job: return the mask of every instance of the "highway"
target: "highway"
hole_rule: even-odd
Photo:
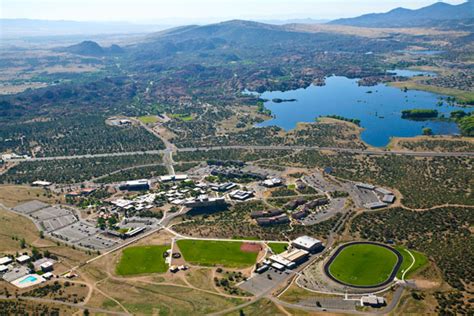
[[[367,149],[342,148],[334,147],[304,146],[278,146],[270,145],[266,146],[248,145],[235,145],[233,146],[220,146],[198,147],[176,148],[169,148],[161,150],[138,151],[128,152],[122,152],[95,154],[76,155],[66,156],[42,157],[35,157],[27,159],[12,159],[7,161],[12,162],[30,162],[41,161],[64,160],[71,159],[92,158],[115,157],[134,155],[159,155],[157,154],[168,156],[165,160],[165,165],[169,164],[170,160],[169,156],[171,152],[183,152],[206,151],[232,149],[257,150],[287,150],[291,151],[298,150],[331,151],[336,152],[369,155],[398,155],[420,157],[474,157],[474,152],[420,152],[398,151],[390,151]]]

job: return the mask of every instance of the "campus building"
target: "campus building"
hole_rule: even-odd
[[[322,249],[323,246],[322,241],[319,240],[309,236],[300,236],[291,242],[291,245],[295,248],[304,250],[310,252],[315,252]]]
[[[145,179],[139,179],[141,180],[136,180],[128,181],[124,183],[122,183],[119,187],[120,190],[139,191],[144,190],[149,190],[150,188],[150,184],[149,180]]]

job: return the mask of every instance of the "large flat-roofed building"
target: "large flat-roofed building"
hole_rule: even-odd
[[[228,195],[233,199],[236,199],[242,201],[246,200],[252,197],[253,197],[254,193],[251,191],[236,190],[232,192]]]
[[[276,263],[282,265],[286,268],[291,269],[295,267],[307,259],[309,255],[309,252],[301,249],[292,249],[279,254],[270,256],[269,259],[271,262]]]
[[[310,252],[314,252],[320,250],[323,246],[322,241],[319,240],[315,238],[308,236],[300,236],[291,242],[291,245],[296,248],[304,250]]]
[[[387,204],[383,202],[372,202],[374,203],[370,203],[364,204],[364,207],[368,209],[377,209],[382,208],[387,206]]]
[[[7,265],[13,262],[13,259],[7,256],[0,258],[0,265]]]
[[[197,199],[188,200],[184,202],[184,206],[191,208],[201,208],[215,206],[222,206],[226,204],[225,198],[221,197],[210,197],[206,195],[201,195],[196,198]]]
[[[235,185],[237,184],[230,182],[226,183],[216,184],[211,184],[210,186],[211,190],[220,192],[224,192],[232,189],[237,186]]]
[[[281,215],[270,217],[260,217],[256,219],[258,225],[259,224],[261,226],[265,226],[283,224],[291,222],[286,214],[281,214]]]
[[[370,190],[374,190],[375,188],[376,187],[370,184],[364,183],[357,183],[354,185],[358,188],[360,188]]]
[[[303,210],[295,211],[295,212],[291,214],[292,218],[297,219],[295,220],[301,219],[307,216],[309,213],[307,209],[301,209]]]
[[[383,196],[382,201],[382,202],[386,203],[390,203],[390,204],[394,203],[395,199],[395,196],[391,194],[387,194]]]
[[[390,191],[386,189],[381,187],[379,187],[375,188],[375,190],[376,192],[381,194],[384,195],[392,195],[394,194]]]
[[[2,275],[8,271],[8,266],[4,265],[0,265],[0,274],[2,274]]]
[[[255,211],[251,212],[251,218],[267,217],[271,217],[279,215],[284,213],[284,211],[279,209],[271,209],[273,210]]]
[[[380,307],[384,305],[385,305],[385,299],[382,297],[377,296],[373,295],[370,295],[366,296],[362,296],[360,300],[361,307],[362,306]]]
[[[16,260],[18,263],[23,264],[29,262],[31,259],[31,257],[27,255],[22,255],[18,257],[17,256]]]
[[[145,179],[139,179],[141,180],[136,180],[128,181],[124,183],[122,183],[119,187],[120,190],[139,191],[143,190],[147,190],[150,188],[150,184],[149,180]]]

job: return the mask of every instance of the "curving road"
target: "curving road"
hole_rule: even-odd
[[[332,151],[344,153],[349,153],[369,155],[397,155],[421,157],[474,157],[474,152],[420,152],[398,151],[368,150],[332,147],[306,146],[276,146],[270,145],[266,146],[240,145],[235,145],[233,146],[220,146],[198,147],[176,148],[169,148],[161,150],[138,151],[128,152],[122,152],[95,154],[93,154],[47,157],[37,157],[26,159],[12,159],[7,161],[12,162],[30,162],[41,161],[62,160],[88,158],[114,157],[134,155],[155,155],[160,154],[165,156],[164,161],[165,165],[173,163],[170,154],[173,152],[183,152],[206,151],[230,149],[266,150],[304,150],[327,151]]]

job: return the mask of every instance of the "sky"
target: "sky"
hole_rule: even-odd
[[[384,12],[397,7],[419,8],[433,3],[437,0],[0,0],[0,18],[20,18],[58,20],[93,21],[126,21],[138,23],[162,23],[173,24],[185,21],[192,22],[212,22],[233,19],[291,19],[298,18],[331,19],[356,16],[367,13],[378,12]],[[456,4],[463,3],[463,0],[446,0],[445,3]]]

